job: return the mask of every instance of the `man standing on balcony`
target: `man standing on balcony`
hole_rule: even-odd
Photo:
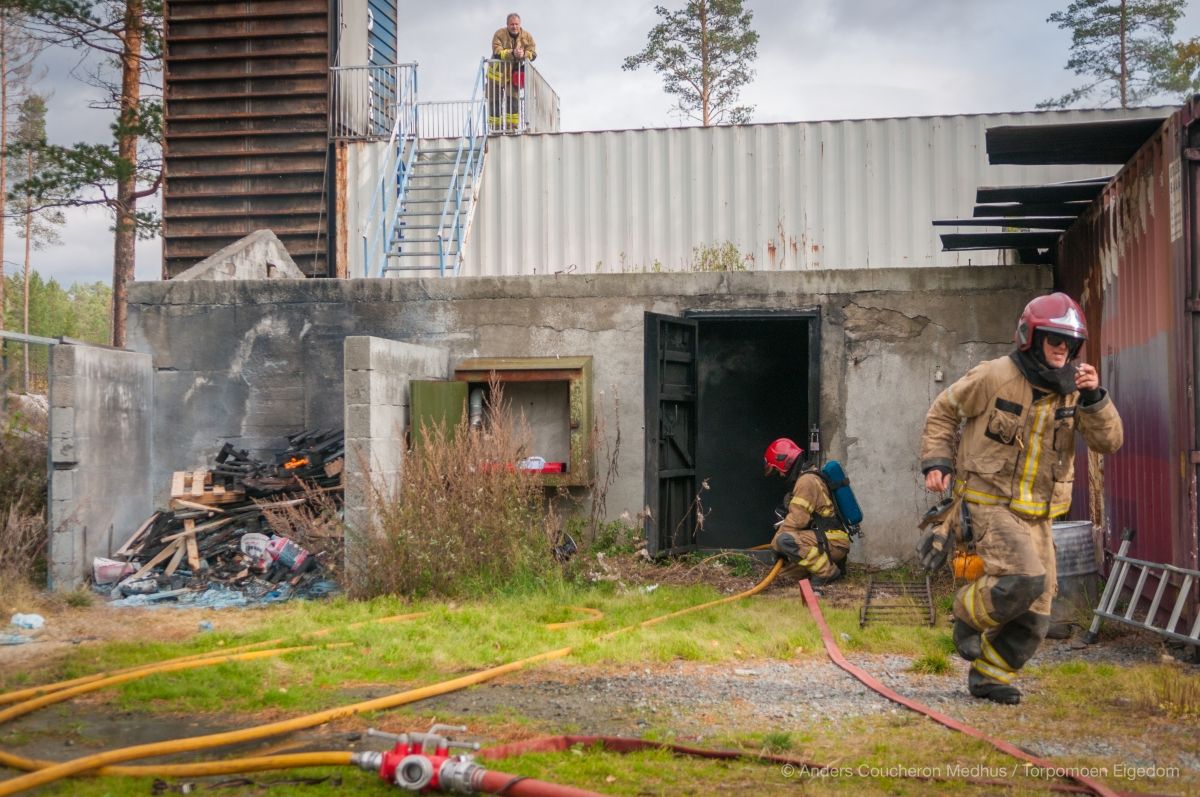
[[[496,31],[492,40],[492,62],[487,69],[489,104],[489,125],[492,130],[517,130],[520,124],[519,105],[520,93],[524,86],[524,62],[536,60],[536,44],[531,34],[522,28],[520,15],[511,12],[506,18],[506,26]]]

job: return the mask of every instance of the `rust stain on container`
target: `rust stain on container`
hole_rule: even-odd
[[[1200,142],[1195,103],[1174,114],[1121,171],[1074,226],[1065,233],[1060,246],[1058,276],[1060,287],[1081,300],[1090,329],[1085,358],[1099,366],[1101,377],[1121,412],[1125,429],[1124,448],[1104,460],[1102,481],[1107,515],[1107,550],[1117,550],[1123,528],[1137,530],[1131,554],[1139,558],[1191,568],[1197,568],[1197,464],[1190,454],[1197,446],[1194,337],[1200,329],[1189,308],[1197,296],[1196,236],[1197,164],[1184,154]],[[1075,517],[1087,512],[1086,488],[1089,478],[1085,459],[1077,456]]]
[[[330,3],[318,0],[167,0],[165,4],[163,277],[172,278],[205,257],[257,229],[270,229],[278,235],[302,271],[311,276],[329,275],[326,199],[329,37]]]

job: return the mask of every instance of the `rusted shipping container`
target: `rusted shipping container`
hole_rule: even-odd
[[[278,235],[301,270],[314,277],[328,273],[327,144],[328,84],[331,4],[326,0],[167,0],[165,7],[165,170],[163,208],[163,278],[171,278],[223,247],[256,230],[269,228]]]
[[[1124,528],[1137,530],[1130,554],[1142,559],[1194,569],[1198,567],[1197,468],[1200,464],[1195,383],[1200,299],[1197,294],[1197,171],[1200,166],[1200,106],[1195,99],[1168,119],[1108,185],[1089,209],[1062,237],[1058,261],[1058,286],[1082,300],[1091,336],[1085,353],[1089,360],[1096,363],[1121,412],[1125,428],[1125,445],[1117,455],[1105,458],[1102,482],[1107,515],[1106,550],[1116,551]],[[1077,493],[1083,495],[1089,475],[1081,471],[1076,482]],[[1086,504],[1077,500],[1075,513],[1086,517]]]

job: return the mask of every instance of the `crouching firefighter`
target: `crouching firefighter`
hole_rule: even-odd
[[[1077,432],[1093,452],[1115,453],[1124,437],[1120,418],[1094,367],[1077,359],[1088,333],[1080,306],[1066,294],[1056,293],[1032,299],[1019,318],[1015,335],[1016,348],[1007,356],[978,364],[936,398],[927,414],[921,445],[921,469],[927,491],[941,492],[953,487],[952,500],[919,541],[917,552],[927,570],[941,569],[950,551],[955,530],[968,531],[983,565],[983,574],[959,590],[955,597],[953,638],[959,655],[971,662],[967,686],[971,695],[1006,704],[1018,704],[1022,695],[1012,679],[1038,648],[1049,627],[1051,603],[1056,590],[1056,564],[1051,521],[1070,510]]]
[[[778,474],[792,485],[783,506],[776,510],[776,531],[770,545],[776,556],[797,567],[815,589],[843,577],[852,534],[857,534],[861,515],[840,465],[833,460],[820,470],[807,460],[805,451],[789,438],[778,438],[769,445],[764,455],[764,475]],[[849,509],[849,518],[842,508]]]

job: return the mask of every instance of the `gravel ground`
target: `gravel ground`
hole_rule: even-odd
[[[427,701],[430,710],[466,715],[514,713],[555,726],[565,723],[573,732],[600,734],[638,734],[651,727],[669,727],[681,736],[695,738],[722,732],[744,731],[756,717],[784,730],[810,722],[814,714],[832,720],[908,711],[874,692],[825,659],[786,662],[770,660],[744,662],[737,666],[678,662],[615,672],[610,668],[553,666]],[[912,658],[898,655],[851,655],[846,657],[894,690],[958,719],[982,704],[965,691],[967,663],[952,657],[950,675],[928,675],[911,672]],[[1159,661],[1158,648],[1142,644],[1098,645],[1076,650],[1067,642],[1047,641],[1032,664],[1042,664],[1073,659],[1126,665]],[[1036,691],[1036,676],[1029,677],[1029,686]],[[998,705],[996,711],[1012,710]]]

